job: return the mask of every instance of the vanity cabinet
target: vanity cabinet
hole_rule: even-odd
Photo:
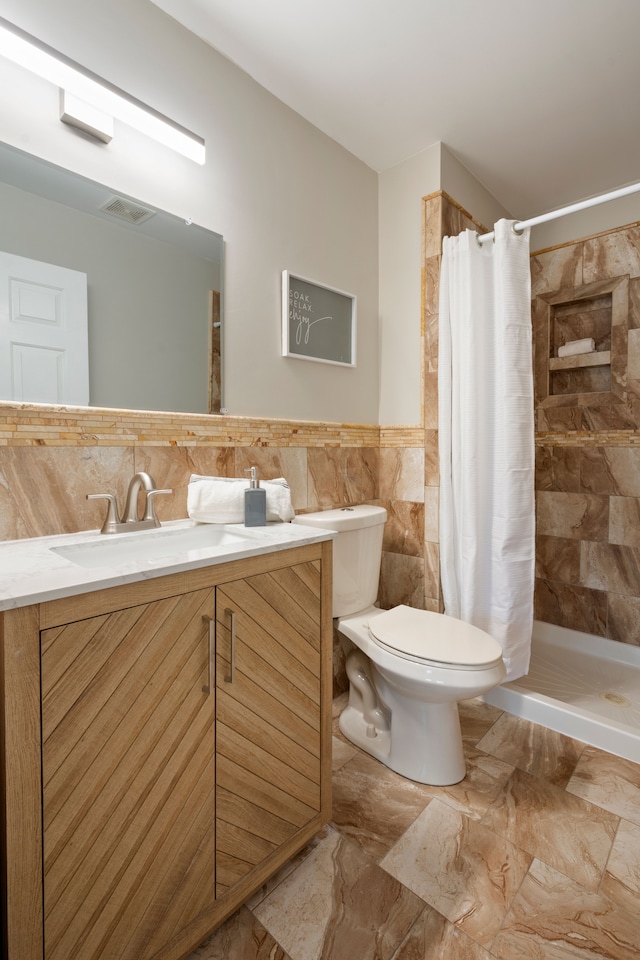
[[[212,821],[215,807],[214,696],[203,691],[209,646],[206,616],[214,619],[213,589],[204,589],[53,627],[41,632],[44,909],[44,932],[47,960],[67,960],[72,956],[152,958],[183,924],[193,921],[214,897],[214,833]]]
[[[330,817],[331,593],[330,542],[322,542],[4,612],[2,616],[3,750],[6,803],[6,935],[9,960],[177,960],[191,951],[302,847]]]
[[[217,590],[216,715],[216,895],[222,896],[319,815],[321,808],[321,710],[319,624],[320,614],[319,571],[312,562],[226,584]]]

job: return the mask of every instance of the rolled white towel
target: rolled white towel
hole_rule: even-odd
[[[187,497],[187,511],[190,518],[198,522],[215,523],[242,523],[244,519],[244,491],[250,487],[249,479],[191,475],[188,486]],[[273,480],[261,481],[260,485],[266,493],[267,522],[287,522],[294,518],[295,512],[292,507],[290,488],[285,478],[278,478]]]
[[[565,357],[590,353],[595,351],[595,342],[593,338],[585,338],[571,341],[570,341],[559,347],[557,353],[558,357]]]

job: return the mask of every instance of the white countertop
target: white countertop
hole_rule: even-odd
[[[158,529],[134,533],[102,535],[96,530],[72,534],[0,542],[0,611],[89,592],[98,589],[135,582],[250,557],[262,555],[335,538],[334,532],[300,524],[284,523],[270,523],[263,527],[245,528],[243,524],[225,525],[225,529],[233,533],[234,542],[212,546],[206,545],[207,527],[213,535],[221,529],[219,525],[198,524],[190,520],[166,522]],[[90,564],[78,563],[56,552],[56,548],[61,548],[63,553],[78,544],[95,547],[96,555],[105,544],[108,552],[117,541],[126,549],[126,541],[146,537],[157,538],[163,534],[195,529],[201,530],[203,542],[190,549],[167,546],[167,552],[156,549],[154,559],[119,559],[100,565],[92,559]]]

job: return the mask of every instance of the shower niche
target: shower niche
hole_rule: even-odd
[[[587,407],[616,405],[625,402],[628,349],[629,275],[539,295],[534,301],[533,310],[536,405],[540,407]],[[593,339],[595,349],[591,352],[568,356],[558,356],[559,348],[575,340]]]

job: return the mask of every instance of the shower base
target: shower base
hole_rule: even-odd
[[[627,759],[640,763],[640,648],[537,621],[534,625],[530,668],[527,675],[496,688],[484,696],[484,700],[510,713],[524,718]]]

